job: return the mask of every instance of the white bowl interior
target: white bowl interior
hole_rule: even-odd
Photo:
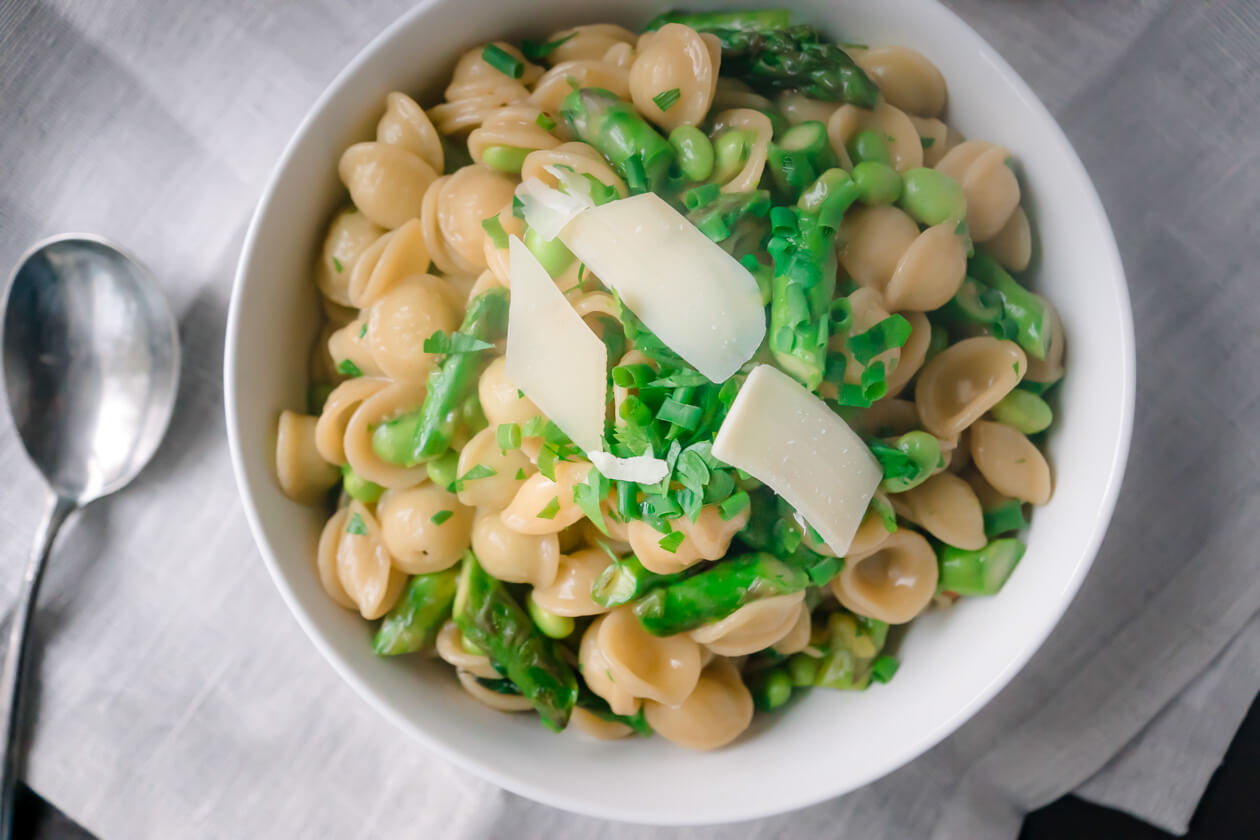
[[[950,87],[949,121],[967,135],[1004,143],[1016,157],[1037,243],[1036,283],[1061,311],[1069,341],[1069,374],[1058,390],[1058,416],[1049,449],[1057,480],[1054,500],[1036,513],[1025,558],[998,598],[968,600],[915,622],[901,649],[903,666],[893,683],[856,694],[816,690],[783,714],[759,717],[753,731],[725,750],[707,754],[687,752],[656,738],[607,743],[546,731],[533,716],[507,716],[485,709],[464,695],[444,665],[379,659],[371,653],[369,625],[333,604],[321,589],[311,563],[321,518],[282,496],[271,471],[276,417],[282,409],[303,406],[306,361],[317,309],[310,269],[327,221],[343,197],[335,166],[343,147],[369,135],[389,90],[402,89],[431,105],[460,50],[495,37],[544,35],[572,23],[610,20],[638,27],[664,4],[614,0],[594,8],[582,0],[505,4],[492,0],[433,0],[421,4],[382,35],[339,77],[313,109],[282,159],[250,229],[239,269],[229,323],[225,372],[228,424],[235,468],[252,530],[274,579],[298,620],[339,672],[384,714],[442,756],[515,792],[562,808],[613,819],[663,824],[708,823],[750,818],[801,807],[857,788],[898,767],[949,734],[994,695],[1031,656],[1067,606],[1092,560],[1115,502],[1128,446],[1134,386],[1132,325],[1122,268],[1106,217],[1080,162],[1056,124],[1022,81],[972,30],[933,0],[805,0],[795,3],[799,18],[820,24],[840,40],[909,45],[940,66]],[[759,6],[763,2],[687,3],[688,7]]]

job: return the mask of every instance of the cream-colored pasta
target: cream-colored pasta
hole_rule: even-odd
[[[418,104],[404,93],[395,91],[387,95],[385,112],[377,126],[376,141],[406,149],[421,158],[436,172],[441,173],[444,168],[444,152],[440,137],[429,118]]]
[[[1062,378],[1065,372],[1063,361],[1065,346],[1065,335],[1063,325],[1056,308],[1046,298],[1037,295],[1047,313],[1047,327],[1049,334],[1048,348],[1044,359],[1028,357],[1026,377],[1029,381],[1043,383],[1055,382]]]
[[[713,118],[714,125],[713,133],[715,137],[728,130],[741,130],[751,132],[753,138],[748,150],[746,161],[738,173],[728,179],[721,187],[722,193],[744,192],[757,189],[763,175],[767,160],[769,145],[773,135],[772,123],[765,113],[749,108],[736,108],[722,111]]]
[[[937,117],[944,109],[947,97],[946,82],[939,70],[928,58],[910,48],[899,46],[852,49],[849,54],[855,61],[879,87],[884,99],[905,112],[924,117]]]
[[[621,44],[634,45],[637,39],[636,35],[626,28],[613,24],[587,24],[561,30],[553,34],[547,40],[548,44],[558,41],[562,42],[548,54],[545,60],[553,66],[575,60],[585,60],[603,58],[611,48]]]
[[[1004,226],[991,238],[985,244],[985,250],[1010,271],[1018,273],[1026,270],[1031,260],[1032,244],[1032,235],[1030,223],[1023,208],[1017,206]]]
[[[326,297],[321,296],[320,302],[326,321],[326,326],[336,329],[356,319],[359,314],[358,309],[337,303]]]
[[[944,305],[960,288],[966,272],[966,241],[956,233],[956,222],[945,222],[921,232],[912,218],[899,208],[887,206],[861,208],[846,214],[840,233],[844,246],[840,253],[840,260],[847,273],[862,286],[879,291],[890,310],[930,311]]]
[[[631,99],[640,113],[667,133],[681,125],[697,125],[703,121],[709,110],[715,93],[721,58],[721,46],[714,35],[703,35],[682,24],[668,23],[656,31],[643,34],[638,41],[638,56],[630,69],[629,82]],[[655,97],[672,90],[679,94],[666,111],[657,104]]]
[[[822,122],[824,126],[839,107],[837,103],[813,99],[797,91],[790,91],[779,94],[776,98],[776,104],[778,108],[790,124],[794,125],[804,122],[811,121]],[[843,160],[848,161],[847,155]]]
[[[644,709],[646,719],[656,733],[677,745],[698,750],[716,749],[730,743],[747,729],[751,722],[754,709],[750,692],[744,684],[736,667],[727,659],[719,657],[706,667],[693,692],[680,704],[673,706],[651,701],[646,702]]]
[[[930,602],[938,581],[938,569],[936,557],[929,543],[918,533],[903,526],[889,536],[875,552],[859,559],[849,558],[844,568],[831,582],[831,590],[842,605],[856,614],[893,624],[904,624],[917,616]]]
[[[494,577],[508,582],[527,583],[537,587],[548,587],[557,576],[560,554],[557,534],[529,535],[520,533],[506,526],[497,512],[482,509],[478,511],[473,525],[471,545],[483,568]]]
[[[939,119],[919,117],[909,114],[909,118],[919,134],[923,148],[923,166],[928,167],[934,167],[950,149],[962,142],[962,137]]]
[[[343,153],[338,166],[339,176],[349,191],[353,204],[373,223],[388,229],[397,228],[410,219],[419,218],[424,193],[439,175],[424,159],[399,146],[376,142],[364,142],[352,145]]]
[[[383,542],[379,526],[374,516],[361,502],[351,501],[347,509],[348,518],[337,543],[336,560],[338,578],[347,596],[357,607],[363,618],[371,620],[380,618],[391,609],[398,599],[406,582],[406,577],[393,566],[391,557]]]
[[[639,709],[641,702],[627,687],[617,683],[603,654],[600,639],[600,632],[607,617],[601,616],[591,623],[583,634],[579,646],[579,668],[583,679],[592,692],[606,701],[614,713],[624,715],[634,715]]]
[[[673,553],[662,547],[659,541],[665,536],[643,520],[632,520],[627,527],[627,538],[633,552],[648,570],[658,574],[674,574],[702,560],[717,560],[725,555],[735,534],[747,524],[749,513],[747,509],[727,521],[723,520],[717,505],[706,505],[700,510],[695,523],[685,516],[669,521],[673,529],[684,534],[684,538]]]
[[[855,335],[862,333],[889,317],[891,313],[885,306],[878,292],[866,287],[858,289],[847,296],[851,314],[851,324],[849,331]],[[901,347],[891,347],[873,358],[865,365],[858,362],[849,348],[846,334],[837,333],[831,340],[831,349],[843,351],[846,361],[844,376],[845,383],[857,384],[866,368],[877,363],[882,363],[887,371],[895,368],[900,359]]]
[[[637,55],[635,45],[627,43],[617,43],[610,47],[604,54],[602,60],[605,62],[628,70],[632,65]]]
[[[787,656],[804,650],[810,643],[812,625],[811,620],[811,612],[807,603],[801,603],[798,607],[797,620],[791,629],[777,642],[773,645],[772,650],[782,656]]]
[[[437,360],[437,355],[424,352],[424,339],[438,331],[451,332],[458,327],[458,316],[449,304],[441,288],[443,281],[429,275],[407,277],[396,284],[373,304],[368,313],[365,338],[377,365],[387,376],[399,381],[424,382]]]
[[[435,650],[440,658],[461,672],[486,679],[497,679],[501,678],[485,654],[472,652],[465,646],[462,633],[454,620],[447,620],[440,629],[435,640]]]
[[[552,148],[560,143],[560,139],[539,124],[539,118],[544,111],[535,104],[522,103],[503,107],[488,115],[481,125],[470,133],[467,146],[472,159],[478,163],[482,162],[486,149],[496,146],[535,150]]]
[[[887,145],[892,164],[900,172],[923,165],[923,150],[919,134],[915,126],[904,112],[886,101],[882,101],[873,109],[869,110],[846,104],[839,107],[832,115],[827,124],[829,140],[833,149],[843,160],[847,160],[847,142],[860,131],[871,130],[890,138]]]
[[[477,676],[465,671],[457,670],[457,678],[465,692],[480,703],[497,711],[509,713],[531,711],[534,707],[529,699],[519,694],[505,694],[486,687],[479,682]]]
[[[518,79],[511,78],[483,59],[484,45],[465,52],[458,61],[444,95],[446,101],[429,109],[428,116],[443,135],[462,135],[477,127],[490,114],[505,105],[527,101],[529,93],[528,86],[534,84],[542,74],[542,68],[525,60],[518,48],[504,42],[494,42],[498,47],[522,62],[524,66],[523,75]]]
[[[917,407],[913,400],[894,398],[890,396],[877,402],[861,413],[852,425],[854,429],[864,434],[879,437],[895,437],[921,427]]]
[[[564,166],[572,168],[576,173],[589,175],[604,184],[615,188],[621,197],[629,194],[624,182],[598,152],[586,143],[575,141],[562,144],[549,150],[541,150],[530,153],[523,163],[521,175],[523,179],[536,178],[552,188],[558,185],[557,177],[548,169]]]
[[[890,531],[879,509],[887,510],[890,504],[888,495],[880,489],[875,495],[873,502],[864,515],[846,556],[847,561],[854,562],[875,552],[883,546],[894,531]]]
[[[1026,368],[1026,358],[1021,348],[1013,342],[985,336],[979,336],[961,341],[947,348],[929,361],[921,370],[915,389],[915,399],[919,414],[926,429],[941,439],[952,439],[986,412],[1019,383]]]
[[[985,242],[997,235],[1007,223],[1020,203],[1020,187],[1014,172],[1008,164],[1010,153],[1003,147],[983,140],[971,140],[962,143],[949,151],[934,168],[954,179],[961,185],[966,199],[967,211],[966,221],[972,238],[977,242]]]
[[[429,268],[430,257],[421,222],[413,218],[395,230],[384,235],[363,252],[350,275],[348,294],[351,305],[361,308],[368,307],[405,277],[425,274]]]
[[[756,600],[743,606],[724,618],[705,625],[690,632],[691,638],[704,645],[715,654],[728,657],[747,655],[770,647],[782,640],[797,626],[805,595],[800,592]]]
[[[385,461],[378,455],[372,445],[372,435],[375,427],[406,411],[412,410],[423,404],[425,392],[423,384],[408,382],[393,382],[364,399],[351,415],[345,427],[344,446],[346,460],[360,477],[389,489],[414,486],[427,478],[427,469],[422,465],[407,467]]]
[[[389,385],[386,380],[368,377],[358,377],[343,382],[332,391],[327,398],[316,425],[316,445],[320,454],[328,463],[337,465],[346,464],[345,442],[346,429],[352,415],[362,402]]]
[[[628,539],[628,523],[619,520],[616,511],[615,491],[611,491],[609,500],[601,505],[605,526],[607,533],[602,532],[590,519],[582,519],[576,524],[582,531],[585,547],[603,547],[617,556],[623,556],[632,552]]]
[[[535,587],[530,596],[539,606],[556,615],[573,617],[599,615],[609,610],[594,602],[591,596],[592,586],[601,573],[611,564],[612,560],[606,552],[598,548],[588,548],[561,556],[555,578],[549,586]]]
[[[496,246],[494,239],[485,235],[483,243],[483,257],[487,266],[487,272],[481,272],[469,293],[470,302],[477,289],[484,291],[496,286],[510,288],[511,272],[510,250],[507,244],[501,248]],[[498,213],[500,225],[507,237],[515,236],[524,237],[525,222],[512,213],[512,206],[509,202]],[[506,238],[505,243],[510,243]]]
[[[1052,480],[1049,466],[1039,449],[1021,432],[1005,424],[980,419],[972,425],[970,432],[970,451],[977,469],[989,484],[999,492],[1011,497],[1035,504],[1046,504],[1052,495]]]
[[[940,541],[964,549],[980,549],[987,543],[984,530],[983,513],[979,500],[969,484],[951,472],[942,472],[910,490],[893,496],[894,501],[904,506],[906,518],[917,524]]]
[[[629,78],[630,68],[598,58],[568,60],[553,67],[542,76],[530,95],[529,101],[555,118],[558,124],[557,131],[562,132],[567,136],[572,136],[567,126],[559,117],[563,100],[575,89],[570,82],[576,82],[579,87],[593,87],[608,90],[620,98],[628,99],[630,95]]]
[[[513,423],[522,424],[541,413],[538,407],[527,397],[506,376],[506,358],[501,356],[495,358],[484,370],[478,382],[478,393],[483,412],[490,426],[497,428],[498,424]]]
[[[682,703],[695,687],[701,671],[701,653],[699,644],[684,634],[665,637],[654,636],[643,628],[632,608],[627,606],[615,609],[599,619],[597,645],[613,682],[634,696],[673,706]]]
[[[330,517],[322,530],[317,547],[316,560],[317,573],[322,587],[331,600],[345,609],[357,609],[356,603],[350,598],[340,580],[337,561],[338,548],[350,514],[349,508],[341,508]]]
[[[526,476],[535,472],[534,466],[520,449],[504,450],[499,447],[497,440],[497,424],[492,422],[490,426],[474,434],[460,450],[457,465],[457,475],[467,475],[477,464],[482,464],[495,471],[494,475],[463,481],[458,488],[458,498],[463,505],[495,511],[501,511],[509,505],[525,482],[525,478],[516,475]]]
[[[290,499],[305,504],[317,504],[340,477],[339,471],[323,459],[316,445],[316,429],[318,418],[285,410],[279,417],[276,447],[276,472],[281,489]]]
[[[719,76],[717,83],[711,108],[714,113],[730,109],[744,108],[759,109],[771,109],[775,107],[772,101],[754,91],[744,82],[728,77]]]
[[[327,353],[332,361],[334,374],[339,377],[345,370],[369,377],[379,377],[384,374],[377,362],[370,346],[366,339],[367,319],[362,314],[354,320],[333,332],[327,338]]]
[[[498,213],[511,202],[515,185],[513,180],[485,165],[476,164],[463,167],[435,183],[424,201],[421,215],[425,240],[434,263],[444,272],[450,274],[477,274],[487,268],[483,244],[488,234],[482,226],[483,219]]]
[[[340,212],[330,225],[316,269],[316,283],[322,294],[328,299],[342,306],[352,306],[349,289],[351,275],[360,256],[386,232],[384,228],[374,223],[358,210],[347,209]]]
[[[576,706],[571,713],[570,724],[583,734],[598,740],[614,740],[626,737],[633,734],[634,730],[626,724],[602,718],[592,712]]]
[[[453,493],[430,482],[415,487],[385,491],[377,503],[376,514],[382,530],[383,540],[398,569],[409,574],[422,574],[441,571],[455,565],[470,546],[474,511],[460,503]]]
[[[925,314],[915,311],[906,311],[901,313],[911,324],[911,333],[905,344],[901,348],[897,363],[887,377],[887,396],[894,397],[900,393],[924,364],[931,338],[931,326]]]
[[[522,534],[542,534],[555,533],[579,520],[584,514],[573,498],[573,488],[585,481],[591,468],[589,462],[560,462],[554,466],[555,481],[539,472],[526,479],[507,508],[501,514],[504,525]]]

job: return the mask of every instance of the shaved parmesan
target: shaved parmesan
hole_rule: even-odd
[[[753,370],[736,397],[716,437],[712,450],[713,456],[756,477],[790,503],[819,534],[837,556],[845,556],[883,474],[881,466],[855,432],[821,400],[788,375],[769,365],[760,365]]]
[[[588,451],[587,455],[590,461],[601,474],[610,479],[636,482],[642,484],[653,484],[662,480],[669,471],[667,462],[648,454],[624,458],[617,457],[605,452]]]
[[[537,178],[527,178],[516,188],[515,195],[520,199],[525,222],[547,241],[553,240],[567,224],[580,214],[594,206],[588,186],[585,194],[568,194],[552,188]]]
[[[506,377],[576,444],[590,453],[601,449],[607,399],[606,388],[607,349],[604,344],[582,320],[536,258],[518,237],[511,236],[509,246],[511,289],[505,371]]]
[[[655,193],[645,193],[598,206],[573,215],[559,233],[562,242],[607,285],[616,291],[628,308],[671,349],[713,382],[724,382],[754,355],[766,332],[766,318],[755,279],[743,266]]]

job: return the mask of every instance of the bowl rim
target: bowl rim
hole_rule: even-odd
[[[655,822],[643,813],[569,796],[529,782],[472,757],[434,737],[393,708],[336,651],[288,583],[275,556],[252,493],[241,449],[240,419],[237,409],[237,371],[243,292],[260,238],[261,221],[272,212],[276,191],[300,143],[328,105],[388,41],[442,0],[421,0],[372,37],[334,77],[311,106],[277,158],[252,215],[234,274],[225,335],[224,364],[224,409],[233,474],[252,537],[270,577],[299,626],[339,676],[374,710],[445,761],[511,792],[572,813],[639,824],[672,825],[718,824],[712,819],[690,818],[679,812],[667,823]],[[1132,438],[1136,385],[1136,355],[1132,306],[1118,243],[1096,187],[1067,136],[1042,101],[1000,53],[963,18],[938,0],[925,0],[973,37],[979,55],[1051,129],[1049,141],[1062,149],[1074,176],[1084,185],[1082,211],[1102,234],[1104,268],[1100,273],[1117,279],[1109,288],[1122,318],[1116,326],[1122,376],[1119,385],[1120,419],[1115,446],[1106,468],[1100,504],[1082,555],[1044,626],[1028,636],[1029,643],[996,672],[991,679],[917,744],[876,761],[866,781],[850,790],[859,790],[911,762],[951,735],[983,708],[1027,665],[1062,619],[1087,576],[1110,525],[1124,475]],[[769,805],[755,800],[721,818],[723,824],[778,815],[814,805],[848,791],[813,792],[780,795]]]

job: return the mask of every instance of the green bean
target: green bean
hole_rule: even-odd
[[[416,652],[431,647],[441,626],[450,616],[456,590],[457,570],[450,569],[440,572],[415,575],[409,582],[399,601],[384,618],[374,638],[374,652],[384,656]]]
[[[901,207],[920,224],[930,226],[950,221],[960,221],[966,218],[966,200],[961,186],[952,178],[936,170],[928,168],[913,168],[904,173],[902,194],[900,200]]]
[[[529,597],[526,603],[527,610],[536,627],[547,636],[554,639],[564,638],[572,634],[575,628],[574,618],[554,614],[539,605],[533,598]]]
[[[770,711],[779,708],[790,699],[793,688],[793,680],[785,667],[771,667],[756,672],[749,677],[748,686],[756,708],[766,711]]]
[[[1053,412],[1047,402],[1039,396],[1026,390],[1014,389],[993,406],[991,413],[995,419],[1015,428],[1027,436],[1043,431],[1050,426],[1053,420]]]
[[[1023,542],[1017,538],[1005,538],[991,541],[983,548],[976,550],[965,550],[944,544],[938,545],[937,552],[939,567],[938,591],[956,593],[960,595],[994,595],[1000,590],[1023,556],[1025,549]]]
[[[384,491],[383,486],[367,480],[358,475],[349,464],[343,464],[341,470],[344,490],[352,498],[366,504],[373,504],[378,500]]]
[[[675,152],[680,169],[687,179],[694,182],[705,181],[711,176],[714,166],[715,154],[713,144],[705,134],[693,125],[683,124],[673,129],[668,139]]]
[[[869,161],[891,165],[891,158],[886,135],[876,131],[867,129],[858,132],[846,143],[846,148],[852,161],[855,165],[860,162]]]
[[[503,145],[494,145],[485,149],[483,153],[482,162],[492,168],[505,173],[519,174],[522,169],[525,157],[533,150],[525,148]]]
[[[559,237],[546,241],[534,228],[526,226],[523,238],[524,243],[548,273],[554,278],[559,276],[571,265],[575,257]]]
[[[861,200],[868,205],[888,205],[893,203],[900,197],[902,190],[902,179],[898,172],[887,164],[869,160],[860,162],[854,166],[852,176],[861,193]]]

